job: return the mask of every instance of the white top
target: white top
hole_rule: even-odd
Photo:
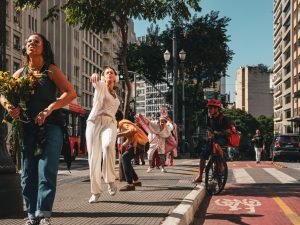
[[[165,146],[166,138],[168,138],[171,134],[172,129],[173,131],[173,125],[169,122],[167,122],[167,123],[163,130],[160,131],[160,126],[158,122],[156,121],[150,121],[149,124],[150,131],[148,135],[148,137],[150,145],[150,150],[155,150],[157,149],[159,154],[164,154],[165,152]]]
[[[103,115],[109,116],[115,119],[115,115],[119,107],[120,103],[118,97],[114,98],[109,92],[109,91],[105,82],[100,80],[100,81],[92,84],[95,89],[93,100],[93,106],[88,118],[88,121],[94,121],[98,116]]]

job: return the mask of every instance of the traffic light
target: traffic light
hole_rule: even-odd
[[[124,73],[123,66],[124,65],[120,64],[118,65],[119,79],[120,80],[124,80]]]

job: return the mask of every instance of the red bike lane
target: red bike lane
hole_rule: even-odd
[[[286,225],[295,224],[300,225],[300,188],[299,184],[290,184],[272,183],[267,181],[265,182],[246,184],[227,184],[223,192],[219,195],[208,197],[206,205],[202,210],[206,210],[206,212],[201,212],[203,220],[200,224],[210,225],[221,224],[227,225],[231,224],[256,225]],[[270,162],[264,162],[260,164],[249,162],[229,162],[228,164],[229,168],[277,168],[281,166]]]

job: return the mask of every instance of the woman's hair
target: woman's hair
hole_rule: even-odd
[[[109,66],[105,67],[100,76],[102,80],[105,80],[105,72],[108,68],[109,69],[113,70],[114,73],[116,78],[115,79],[115,83],[119,82],[119,77],[117,72],[113,67]]]
[[[47,65],[54,64],[55,66],[54,59],[54,55],[51,47],[51,43],[48,41],[44,35],[38,33],[34,33],[29,36],[29,37],[33,35],[37,35],[42,39],[43,45],[43,52],[42,54],[45,64],[49,64]],[[29,61],[29,57],[26,52],[26,41],[25,44],[22,50],[23,56],[23,65],[26,66],[28,65]]]
[[[101,76],[102,76],[106,75],[104,74],[107,69],[110,69],[114,71],[116,77],[118,75],[116,71],[113,67],[109,66],[108,66],[106,67],[105,67],[101,74]]]

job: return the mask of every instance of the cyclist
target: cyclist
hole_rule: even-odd
[[[229,119],[225,116],[223,115],[221,111],[222,105],[220,101],[215,99],[210,99],[207,104],[209,117],[208,120],[208,143],[206,147],[201,150],[200,155],[200,162],[199,173],[197,177],[192,181],[201,183],[202,181],[202,177],[206,162],[211,154],[212,152],[212,148],[213,148],[212,144],[214,144],[218,155],[220,155],[223,159],[223,151],[221,147],[227,145],[228,141],[228,135],[231,131],[230,132],[231,123]],[[212,139],[214,139],[214,140],[212,143]]]

